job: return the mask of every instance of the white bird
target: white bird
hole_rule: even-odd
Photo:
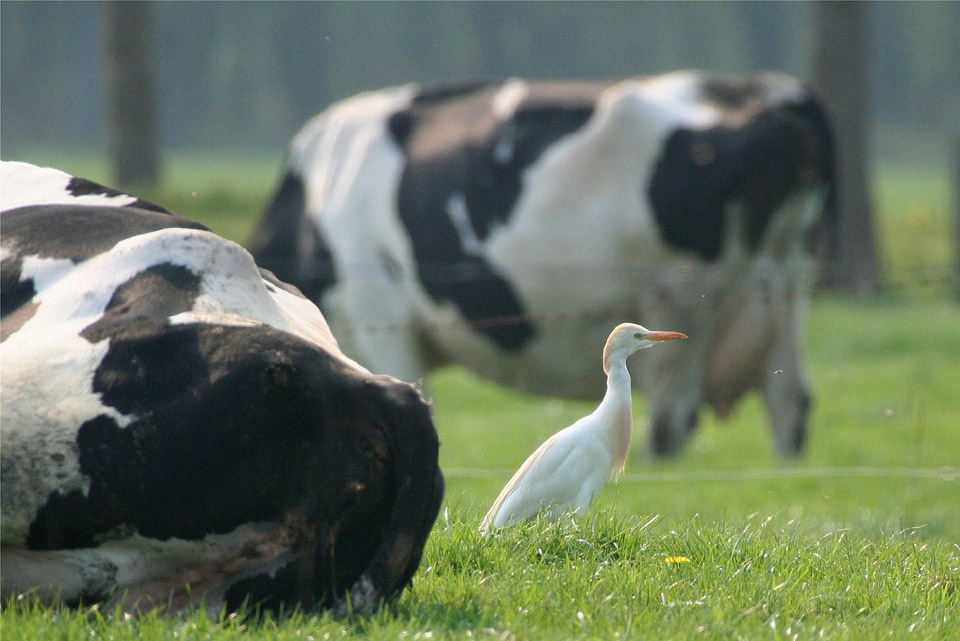
[[[631,378],[625,360],[635,352],[666,340],[687,338],[683,333],[668,331],[651,331],[637,324],[625,323],[617,326],[608,337],[603,352],[603,366],[608,380],[604,398],[594,412],[555,434],[542,444],[523,464],[503,489],[480,524],[480,531],[485,534],[493,527],[507,526],[534,516],[544,509],[550,519],[556,519],[569,512],[584,514],[613,470],[618,474],[623,470],[631,442],[632,428]]]

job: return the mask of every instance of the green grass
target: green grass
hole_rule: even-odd
[[[28,602],[10,605],[2,614],[4,639],[144,638],[213,639],[253,638],[568,639],[960,639],[960,310],[948,284],[916,282],[944,272],[950,261],[951,200],[946,176],[898,168],[883,168],[875,188],[884,272],[895,286],[876,299],[818,298],[812,302],[805,337],[807,358],[816,395],[808,449],[801,460],[786,465],[773,454],[761,401],[748,397],[726,423],[706,413],[690,445],[678,459],[655,462],[644,455],[644,401],[635,399],[635,445],[623,480],[607,486],[590,514],[579,522],[531,523],[481,539],[476,531],[480,517],[517,465],[547,436],[592,409],[592,403],[544,398],[504,389],[452,366],[430,374],[427,381],[442,442],[441,463],[449,481],[445,504],[412,587],[393,608],[368,620],[335,620],[323,615],[296,613],[280,620],[232,618],[209,622],[203,616],[126,618],[123,613],[45,609]],[[211,157],[195,153],[170,162],[167,184],[147,196],[236,240],[244,241],[279,175],[279,159],[256,157],[223,165]],[[90,162],[32,158],[109,184],[109,176]],[[666,556],[688,556],[690,563],[666,564]]]
[[[949,183],[951,176],[945,167],[942,171],[901,166],[882,166],[875,177],[873,189],[877,212],[876,223],[877,235],[880,240],[880,254],[886,278],[894,283],[910,283],[920,278],[941,278],[949,275],[947,271],[956,259],[956,248],[951,247],[957,234],[952,233],[951,215],[955,210],[957,196]]]
[[[10,605],[3,614],[5,640],[57,638],[162,639],[334,639],[352,637],[376,639],[691,639],[951,639],[960,636],[960,552],[955,545],[926,542],[909,532],[862,538],[840,530],[817,536],[801,534],[798,522],[751,516],[719,521],[696,517],[670,528],[651,514],[620,517],[599,509],[580,521],[535,522],[504,530],[485,540],[475,531],[479,513],[459,513],[459,517],[441,518],[433,534],[414,586],[391,608],[365,621],[296,612],[281,619],[225,617],[215,623],[199,613],[171,619],[150,614],[138,621],[120,612],[70,611],[40,608],[30,602]],[[690,561],[670,563],[680,556]]]

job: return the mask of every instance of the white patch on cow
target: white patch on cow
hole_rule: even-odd
[[[685,71],[678,71],[642,79],[638,83],[648,91],[651,99],[661,101],[672,109],[683,109],[692,120],[686,126],[696,127],[698,123],[703,126],[710,126],[729,114],[716,106],[705,101],[704,86],[706,76],[703,72]],[[765,107],[778,104],[802,102],[807,96],[802,84],[796,79],[781,73],[769,72],[760,74],[755,77],[762,92],[759,98]],[[737,120],[748,118],[750,113],[736,115]]]
[[[362,93],[349,99],[349,109],[336,109],[328,110],[311,119],[294,137],[290,146],[290,165],[309,181],[313,188],[319,190],[318,195],[325,196],[328,191],[336,188],[338,181],[333,181],[340,166],[331,166],[332,173],[315,172],[316,167],[325,165],[327,160],[333,158],[342,159],[357,144],[356,135],[370,130],[369,122],[379,122],[380,133],[386,133],[385,117],[409,106],[418,90],[418,85],[412,83],[386,90]]]
[[[683,118],[647,96],[647,91],[631,80],[610,87],[600,97],[594,114],[584,126],[554,143],[523,173],[523,189],[508,222],[491,233],[485,245],[485,255],[519,292],[529,314],[535,317],[552,317],[569,311],[570,301],[576,301],[576,309],[603,309],[615,304],[622,306],[636,296],[637,285],[620,274],[636,272],[660,255],[657,227],[641,186],[648,183],[664,140]],[[554,358],[546,368],[556,371]],[[592,360],[586,357],[584,366],[593,366]],[[601,347],[606,337],[597,333]],[[557,334],[552,334],[549,342],[556,342]]]
[[[482,256],[483,246],[476,234],[469,217],[465,195],[461,192],[455,192],[449,198],[447,204],[447,213],[457,232],[461,247],[465,254],[472,256]]]
[[[492,102],[492,106],[495,116],[500,120],[505,120],[513,116],[519,103],[529,94],[529,85],[524,81],[517,78],[511,78],[504,83],[502,87],[493,98]]]
[[[716,107],[701,100],[703,91],[703,74],[684,71],[680,71],[647,78],[637,81],[628,81],[636,87],[636,91],[641,91],[644,99],[670,113],[683,125],[690,128],[705,128],[716,124],[721,114]]]
[[[3,519],[2,530],[4,543],[22,543],[37,512],[54,492],[89,491],[89,479],[80,473],[76,437],[80,425],[98,416],[107,416],[123,428],[135,418],[104,405],[92,386],[93,376],[109,349],[108,340],[91,343],[79,335],[82,330],[101,316],[114,288],[99,290],[86,286],[84,264],[75,265],[68,260],[27,256],[22,259],[21,280],[33,279],[36,293],[33,302],[39,306],[33,316],[0,345],[3,367],[0,371],[0,386],[4,402],[0,408],[4,491],[1,498]],[[46,399],[42,406],[34,401],[38,398]]]
[[[168,229],[150,233],[119,243],[114,250],[120,250],[124,243],[136,241],[134,249],[145,254],[154,263],[167,262],[185,267],[201,277],[199,292],[192,310],[171,317],[170,321],[175,324],[196,323],[237,326],[247,326],[262,324],[294,334],[355,367],[364,369],[343,356],[319,309],[312,303],[274,286],[270,292],[249,253],[239,245],[208,232],[182,229]]]
[[[355,276],[338,282],[326,293],[322,302],[336,336],[347,354],[380,353],[390,362],[388,366],[379,368],[380,373],[390,373],[404,380],[416,380],[420,370],[408,370],[419,358],[412,331],[414,307],[430,305],[429,298],[415,279],[416,269],[410,239],[397,213],[396,195],[406,161],[387,127],[388,120],[395,113],[408,107],[419,90],[417,85],[409,84],[381,91],[364,93],[346,100],[310,121],[294,138],[290,146],[291,168],[304,180],[307,212],[323,238],[344,240],[330,246],[331,253],[337,273]],[[390,256],[397,273],[392,276],[377,257],[385,254]],[[366,325],[385,326],[400,329],[390,332],[363,332]],[[351,320],[338,326],[334,322],[337,317]],[[369,309],[377,309],[376,315],[363,314]]]
[[[519,104],[529,93],[529,87],[525,81],[513,78],[504,83],[492,100],[492,108],[495,116],[501,123],[501,133],[494,148],[494,158],[498,163],[505,164],[512,160],[515,142],[516,124],[514,115]]]
[[[74,263],[68,259],[47,258],[35,255],[22,257],[20,282],[33,279],[35,291],[39,292],[48,288],[58,281],[75,267]]]
[[[248,327],[261,326],[265,323],[258,322],[240,315],[226,312],[221,307],[211,304],[207,301],[198,301],[193,310],[169,316],[168,320],[171,325],[203,324],[238,327]]]
[[[3,161],[0,165],[0,183],[4,187],[0,193],[0,210],[6,211],[25,206],[43,204],[62,204],[126,206],[136,202],[136,197],[124,194],[113,195],[97,194],[73,195],[67,188],[73,176],[52,168],[42,168],[26,163],[15,161]]]
[[[702,93],[702,74],[695,72],[680,71],[642,78],[638,82],[650,95],[662,100],[677,104],[694,104],[698,102]]]

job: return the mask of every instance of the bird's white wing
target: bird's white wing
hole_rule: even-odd
[[[481,523],[481,531],[487,532],[490,527],[508,525],[535,515],[542,509],[554,505],[562,511],[570,509],[579,511],[586,508],[607,477],[612,463],[609,453],[588,430],[582,430],[579,422],[554,435],[542,444],[523,464],[506,485]]]

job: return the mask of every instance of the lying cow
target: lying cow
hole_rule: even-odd
[[[636,363],[635,377],[649,399],[654,453],[676,453],[693,430],[703,401],[724,417],[748,388],[759,387],[767,402],[776,443],[782,455],[795,455],[802,449],[810,395],[799,351],[803,307],[812,279],[810,240],[831,182],[831,139],[820,105],[794,80],[774,73],[739,79],[682,72],[616,83],[510,81],[433,87],[410,85],[359,95],[334,105],[307,124],[291,142],[288,172],[251,242],[254,258],[318,302],[347,353],[375,370],[413,381],[434,366],[456,361],[501,383],[542,393],[569,396],[600,396],[604,386],[594,360],[611,325],[641,317],[647,325],[681,330],[691,337],[682,351],[671,345]]]
[[[19,163],[2,164],[2,464],[2,597],[32,591],[45,600],[71,603],[110,600],[125,607],[167,606],[174,611],[203,602],[211,612],[238,607],[246,598],[270,608],[293,604],[346,607],[368,614],[410,582],[443,496],[437,437],[427,405],[414,387],[389,377],[373,375],[343,355],[319,310],[296,290],[258,269],[248,252],[195,223],[130,196],[58,172]]]

